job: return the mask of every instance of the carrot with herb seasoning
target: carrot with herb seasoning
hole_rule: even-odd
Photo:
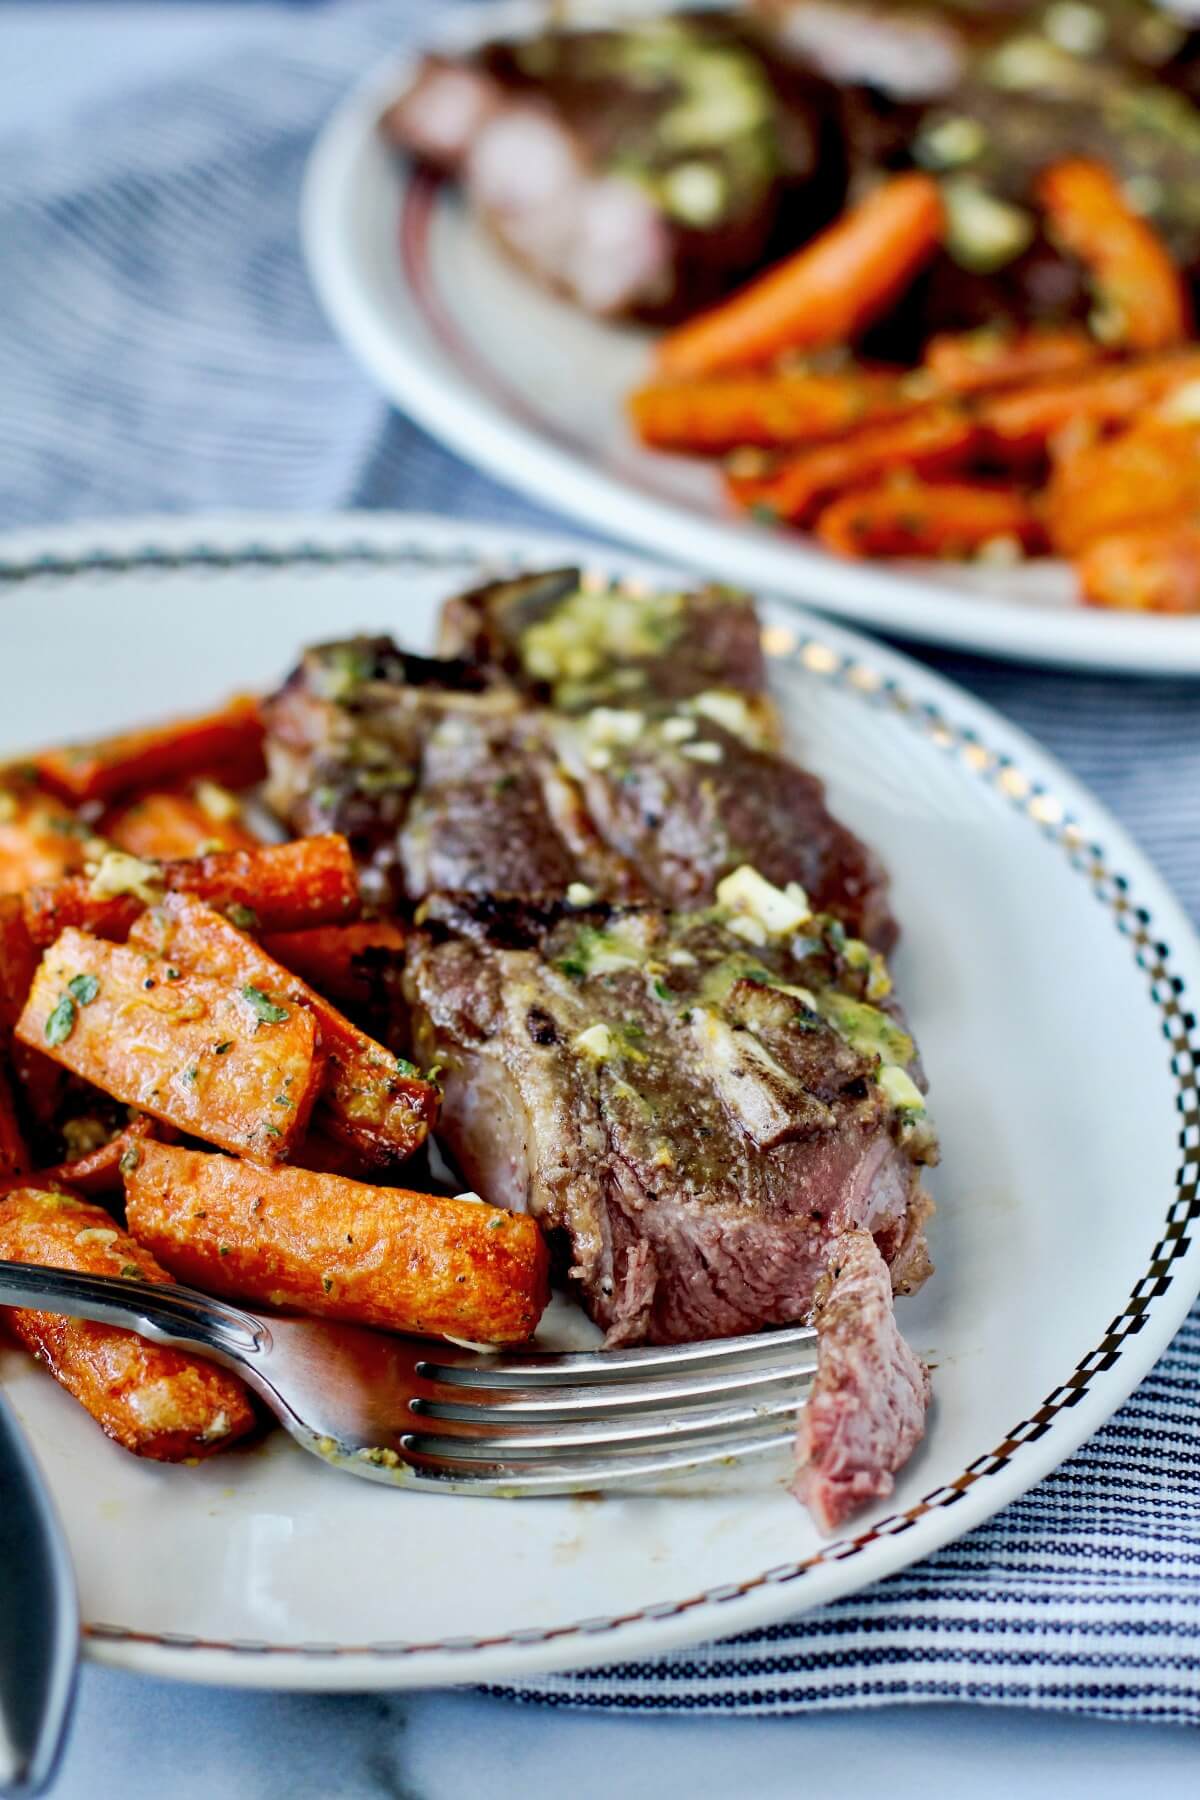
[[[3,1314],[17,1339],[50,1369],[56,1380],[89,1412],[109,1437],[134,1454],[160,1461],[191,1461],[224,1448],[253,1430],[257,1419],[246,1388],[233,1374],[195,1355],[153,1344],[125,1329],[36,1310],[5,1308]],[[174,1278],[100,1207],[67,1194],[43,1191],[29,1184],[0,1199],[0,1259],[169,1285]]]
[[[1046,211],[1049,234],[1070,254],[1078,258],[1092,274],[1100,309],[1096,327],[1106,343],[1140,351],[1160,351],[1182,343],[1190,336],[1191,318],[1186,283],[1153,226],[1130,205],[1113,171],[1103,164],[1084,158],[1067,158],[1044,169],[1037,182],[1037,197]]]
[[[30,758],[42,783],[69,801],[114,800],[121,795],[219,768],[231,774],[240,785],[249,785],[264,775],[263,730],[255,698],[239,695],[218,712],[125,733],[95,742],[41,751]]]
[[[548,1300],[548,1254],[537,1224],[529,1215],[498,1210],[473,1201],[382,1188],[295,1167],[265,1171],[225,1157],[148,1143],[137,1168],[125,1176],[129,1227],[178,1278],[219,1295],[396,1331],[453,1336],[497,1344],[523,1341],[531,1335]]]
[[[1017,333],[988,330],[936,335],[926,343],[922,366],[943,392],[963,395],[994,388],[1025,386],[1032,382],[1076,373],[1097,363],[1104,354],[1100,345],[1084,331],[1075,327],[1035,327]]]
[[[943,236],[944,216],[938,184],[923,173],[905,173],[891,178],[790,258],[763,274],[727,301],[668,333],[658,345],[658,365],[666,373],[692,376],[765,363],[787,350],[808,350],[847,343],[886,309],[936,250]]]
[[[629,402],[632,421],[641,440],[649,447],[702,455],[718,455],[746,446],[768,449],[821,441],[863,425],[905,415],[919,402],[910,379],[859,369],[829,373],[774,373],[714,376],[690,381],[667,380],[648,383],[634,392]]]
[[[814,533],[826,548],[846,558],[930,557],[969,557],[994,541],[1010,541],[1018,551],[1031,551],[1044,547],[1045,531],[1031,500],[1017,489],[979,483],[896,482],[851,491],[832,502],[817,517]]]
[[[1135,419],[1185,385],[1200,380],[1200,348],[1186,350],[1101,366],[1081,374],[980,396],[973,404],[984,452],[1006,462],[1044,457],[1049,443],[1067,428],[1121,426]]]
[[[1195,515],[1102,537],[1088,544],[1075,561],[1083,599],[1088,605],[1116,610],[1168,614],[1200,614],[1200,517]]]
[[[54,881],[82,867],[87,856],[97,854],[97,831],[74,815],[61,801],[29,784],[17,782],[0,786],[0,895],[18,893],[39,882]]]
[[[1054,548],[1070,557],[1098,538],[1200,511],[1200,421],[1172,421],[1150,416],[1115,437],[1073,446],[1055,460],[1045,497],[1045,517]]]
[[[967,462],[979,435],[969,411],[951,404],[933,403],[895,422],[866,427],[835,441],[784,457],[767,474],[743,476],[727,471],[727,484],[731,495],[740,506],[766,518],[800,525],[810,522],[827,498],[849,488],[873,485],[894,470],[905,469],[915,474],[933,474],[955,470]]]
[[[260,942],[267,954],[323,994],[350,1005],[371,1006],[386,997],[388,983],[402,968],[407,936],[399,922],[390,919],[374,919],[262,936]]]
[[[236,804],[232,813],[223,818],[210,811],[195,796],[172,790],[147,792],[109,816],[104,823],[104,836],[116,847],[142,859],[177,860],[210,854],[215,851],[254,850],[261,844],[239,821]],[[204,792],[216,786],[206,784]]]
[[[170,1129],[144,1115],[135,1119],[104,1143],[75,1157],[22,1178],[0,1181],[0,1192],[24,1185],[68,1190],[90,1196],[121,1191],[125,1168],[134,1166],[142,1143],[149,1137],[168,1133]]]
[[[324,1074],[324,1058],[312,1013],[248,983],[239,986],[190,973],[166,962],[69,928],[43,956],[15,1035],[108,1094],[190,1134],[266,1163],[282,1161],[302,1138]]]
[[[346,838],[331,834],[245,850],[215,852],[198,858],[158,863],[114,851],[101,860],[95,872],[32,888],[24,896],[24,918],[33,943],[42,948],[53,942],[64,928],[73,925],[105,938],[124,939],[139,913],[169,892],[189,892],[249,930],[286,931],[356,919],[361,908],[356,871]]]
[[[131,930],[129,945],[188,970],[218,977],[246,991],[247,984],[309,1011],[317,1022],[327,1061],[321,1100],[320,1122],[327,1134],[346,1142],[371,1163],[382,1167],[404,1160],[423,1142],[438,1113],[438,1088],[421,1078],[416,1068],[367,1037],[326,999],[275,960],[249,936],[191,896],[176,893],[142,915]]]

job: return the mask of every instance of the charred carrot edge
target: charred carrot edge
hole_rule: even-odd
[[[30,1160],[16,1112],[11,1089],[4,1067],[0,1063],[0,1183],[10,1178],[23,1178],[30,1166]]]
[[[1174,614],[1200,614],[1200,522],[1193,516],[1100,538],[1088,545],[1075,562],[1083,599],[1089,605],[1117,610]]]
[[[977,442],[978,430],[968,410],[950,405],[932,404],[895,423],[867,427],[844,438],[783,459],[766,476],[726,476],[731,497],[741,506],[769,519],[805,524],[812,518],[825,498],[851,487],[873,485],[890,472],[903,468],[918,474],[932,474],[957,469],[967,461]]]
[[[254,850],[262,845],[234,816],[222,819],[211,816],[194,796],[176,791],[164,790],[143,794],[104,820],[103,836],[113,845],[141,858],[165,861],[187,859],[217,851]]]
[[[257,1420],[245,1387],[234,1375],[196,1356],[151,1344],[126,1330],[32,1310],[6,1308],[5,1317],[16,1336],[95,1419],[108,1436],[135,1454],[161,1461],[191,1460],[224,1448],[253,1429]],[[27,1185],[0,1199],[0,1258],[112,1276],[127,1275],[155,1283],[169,1283],[173,1278],[100,1207],[66,1194],[45,1192]]]
[[[1013,539],[1026,551],[1042,548],[1045,538],[1044,528],[1028,497],[1016,489],[978,483],[943,484],[911,482],[855,490],[830,503],[817,518],[814,532],[827,549],[846,558],[927,557],[967,557],[996,539]]]
[[[239,695],[218,712],[126,733],[91,743],[36,752],[31,760],[43,784],[69,801],[111,800],[142,787],[165,784],[185,776],[201,773],[216,765],[237,769],[242,785],[261,779],[265,769],[262,752],[263,730],[255,698]]]
[[[103,867],[98,881],[84,874],[30,889],[23,898],[24,918],[30,937],[40,949],[53,942],[65,927],[74,926],[107,938],[124,939],[137,915],[162,892],[188,892],[258,930],[287,931],[356,918],[361,906],[353,860],[344,837],[325,835],[247,850],[236,850],[132,870],[129,877],[142,891],[103,896]]]
[[[266,1163],[282,1160],[301,1141],[325,1071],[313,1014],[247,983],[240,987],[188,973],[140,953],[69,928],[42,958],[15,1035],[113,1097],[186,1132]]]
[[[658,367],[674,375],[703,375],[726,369],[760,364],[789,349],[805,350],[849,341],[895,298],[939,245],[945,222],[937,183],[921,173],[905,173],[889,180],[805,247],[721,305],[663,337],[658,348]]]
[[[1188,349],[1103,367],[1080,375],[980,397],[973,405],[985,449],[1001,457],[1044,452],[1048,442],[1067,427],[1082,424],[1109,426],[1125,423],[1187,383],[1200,379],[1200,349]]]
[[[57,880],[82,866],[86,856],[94,851],[97,834],[54,796],[27,785],[0,785],[0,895],[18,893],[37,883]]]
[[[273,959],[257,942],[192,896],[177,893],[141,916],[131,931],[129,944],[188,971],[212,975],[245,992],[250,986],[307,1009],[317,1021],[322,1047],[328,1058],[322,1093],[322,1124],[326,1132],[349,1143],[372,1163],[386,1166],[406,1158],[423,1142],[438,1113],[438,1090],[345,1018],[329,1001]]]
[[[21,1186],[64,1190],[90,1195],[120,1192],[123,1181],[123,1166],[140,1154],[140,1146],[145,1139],[169,1129],[144,1116],[133,1121],[106,1144],[73,1160],[37,1170],[34,1174],[0,1181],[0,1195]]]
[[[352,1004],[368,1004],[377,997],[379,973],[399,966],[406,947],[406,933],[395,920],[377,919],[261,936],[262,950],[321,993]]]
[[[392,1330],[500,1343],[523,1341],[531,1335],[548,1299],[548,1254],[534,1219],[462,1200],[381,1188],[293,1167],[265,1172],[231,1159],[148,1143],[137,1168],[125,1176],[130,1229],[180,1278],[217,1293]]]
[[[1191,329],[1190,309],[1185,284],[1166,247],[1149,223],[1129,205],[1113,172],[1104,163],[1071,157],[1044,169],[1037,183],[1037,196],[1046,211],[1051,235],[1091,271],[1112,342],[1140,351],[1158,351],[1186,341]]]
[[[869,423],[895,418],[913,410],[917,400],[905,378],[864,370],[830,374],[777,374],[716,376],[690,381],[665,380],[647,384],[630,396],[629,407],[634,426],[646,446],[705,455],[721,454],[742,447],[775,448],[819,441]]]
[[[1200,510],[1200,423],[1175,423],[1151,418],[1112,438],[1082,445],[1057,458],[1045,494],[1045,518],[1052,543],[1064,554],[1073,555],[1094,539]]]
[[[1103,355],[1101,346],[1082,329],[1041,327],[1015,334],[987,331],[935,335],[926,345],[922,365],[943,392],[965,395],[996,387],[1025,386],[1033,382],[1079,372],[1097,363]]]

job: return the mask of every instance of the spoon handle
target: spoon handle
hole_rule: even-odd
[[[40,1471],[8,1405],[0,1395],[0,1769],[0,1794],[25,1796],[43,1792],[53,1777],[67,1729],[76,1683],[79,1637],[78,1607],[73,1571],[61,1529]]]

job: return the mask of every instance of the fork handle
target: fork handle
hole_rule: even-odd
[[[239,1362],[253,1359],[270,1345],[270,1332],[265,1320],[180,1284],[111,1277],[48,1266],[0,1259],[0,1304],[61,1314],[132,1330],[152,1341]]]

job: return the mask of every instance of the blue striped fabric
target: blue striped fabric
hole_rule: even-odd
[[[375,0],[292,18],[256,38],[254,56],[218,44],[186,77],[30,133],[0,135],[0,525],[23,526],[110,514],[225,508],[407,507],[508,522],[559,523],[453,459],[381,402],[328,333],[308,289],[295,238],[298,181],[314,132],[347,82],[429,13],[413,0]],[[521,1690],[527,1700],[602,1708],[771,1711],[951,1698],[1200,1723],[1200,1314],[1118,1417],[1056,1474],[990,1524],[906,1574],[800,1621],[650,1664],[547,1680]],[[1068,678],[946,655],[928,659],[1041,737],[1115,808],[1200,918],[1200,690],[1188,682]],[[0,122],[8,113],[0,65]]]

